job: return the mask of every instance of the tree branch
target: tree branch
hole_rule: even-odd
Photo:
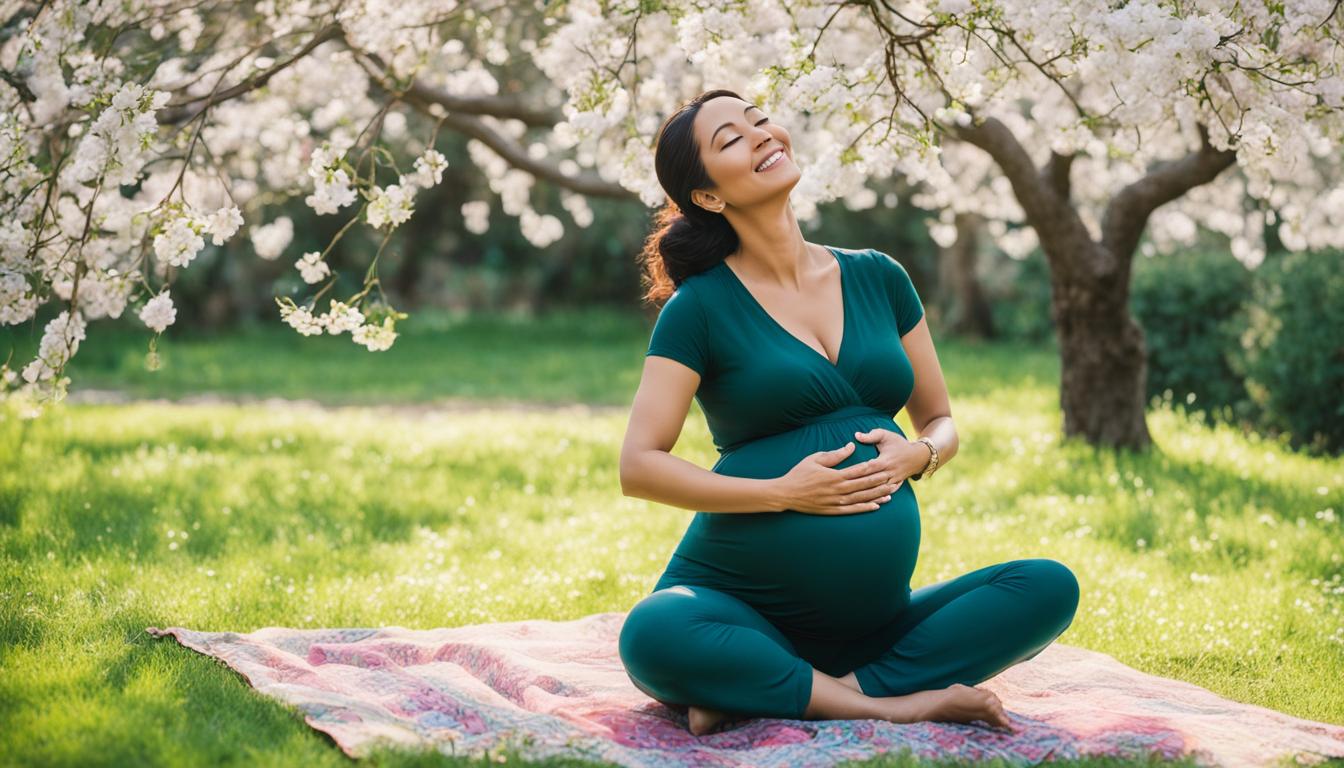
[[[538,110],[513,97],[493,95],[458,96],[415,79],[406,93],[407,100],[418,104],[438,104],[448,111],[479,115],[487,114],[503,119],[517,119],[532,127],[552,127],[563,119],[563,115],[553,110]]]
[[[332,24],[323,28],[296,53],[287,59],[277,63],[255,76],[216,93],[168,105],[155,114],[159,125],[173,124],[196,117],[214,104],[224,102],[265,86],[272,77],[308,55],[322,43],[340,37],[342,33],[338,24]],[[198,108],[191,106],[202,101],[206,102]]]
[[[425,100],[423,88],[418,92],[414,85],[402,96],[407,103],[426,114],[441,120],[443,125],[463,135],[478,139],[512,166],[582,195],[618,199],[638,199],[637,195],[619,184],[607,181],[592,172],[574,176],[565,175],[556,165],[534,160],[519,143],[495,130],[477,116],[449,111],[442,115],[435,114],[441,110],[431,110],[431,106],[446,107],[441,98],[449,96],[439,91],[432,91],[436,98]],[[378,57],[352,48],[357,59],[375,81],[384,88],[395,92],[385,81],[384,66]],[[499,103],[506,106],[512,104],[503,115],[494,115],[503,118],[518,116],[519,102],[501,99]],[[544,112],[525,108],[526,113],[538,116]],[[489,102],[485,100],[475,100],[478,107]],[[545,126],[553,125],[555,121],[541,123]],[[451,97],[460,102],[464,97]]]
[[[17,92],[19,96],[24,102],[31,103],[36,101],[36,96],[27,85],[25,81],[9,70],[5,69],[0,71],[0,78]]]
[[[1061,193],[1061,185],[1057,177],[1061,170],[1066,176],[1069,163],[1052,159],[1044,171],[1038,171],[1028,153],[1004,123],[995,118],[973,116],[972,123],[966,126],[954,125],[949,130],[953,136],[977,147],[988,153],[1011,184],[1018,203],[1023,209],[1028,222],[1035,230],[1054,273],[1061,276],[1077,272],[1078,262],[1092,250],[1091,236],[1077,213]]]
[[[1071,194],[1070,170],[1076,154],[1063,155],[1052,151],[1049,159],[1042,170],[1042,177],[1054,190],[1061,200],[1067,202]]]
[[[1113,254],[1132,254],[1149,217],[1155,209],[1166,203],[1179,198],[1194,188],[1210,182],[1225,169],[1235,163],[1236,149],[1217,150],[1210,144],[1206,125],[1197,123],[1201,144],[1198,150],[1178,160],[1159,165],[1142,178],[1130,184],[1118,192],[1106,207],[1101,224],[1103,249]]]
[[[449,114],[444,119],[444,124],[460,133],[480,140],[513,166],[572,191],[588,196],[622,199],[638,199],[637,195],[619,184],[607,181],[592,173],[582,173],[576,176],[566,175],[555,165],[534,160],[521,145],[491,128],[476,116]]]

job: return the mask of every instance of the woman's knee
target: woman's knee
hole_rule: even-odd
[[[1047,558],[1037,558],[1032,560],[1036,591],[1047,598],[1048,606],[1057,614],[1061,633],[1071,624],[1078,608],[1080,597],[1080,586],[1075,574],[1070,568],[1058,560]]]
[[[618,637],[618,653],[628,672],[634,676],[643,678],[651,663],[655,663],[665,655],[665,645],[670,634],[676,632],[677,625],[685,621],[686,614],[673,596],[672,588],[657,591],[645,597],[629,610]]]
[[[698,604],[697,593],[686,587],[674,586],[658,590],[644,597],[630,610],[618,636],[618,653],[628,673],[650,686],[662,687],[665,680],[678,678],[680,665],[685,659],[695,641],[694,625],[702,621],[703,608]]]

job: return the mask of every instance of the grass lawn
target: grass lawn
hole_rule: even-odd
[[[649,330],[638,317],[590,312],[533,323],[489,318],[412,325],[387,353],[368,353],[345,338],[302,338],[287,329],[161,340],[162,370],[142,370],[147,335],[110,332],[94,323],[71,371],[75,388],[113,387],[149,397],[181,398],[198,392],[314,399],[328,404],[63,404],[35,422],[0,419],[0,765],[350,764],[350,760],[295,713],[251,690],[236,673],[169,640],[147,636],[146,625],[246,631],[268,625],[433,627],[534,618],[562,620],[629,607],[649,591],[693,513],[620,495],[616,461]],[[988,564],[1021,557],[1051,557],[1070,565],[1082,585],[1079,613],[1059,642],[1103,651],[1143,671],[1187,680],[1234,699],[1344,725],[1344,462],[1300,456],[1272,442],[1205,425],[1165,406],[1149,414],[1156,447],[1147,455],[1110,454],[1059,439],[1056,359],[1050,349],[943,343],[939,344],[962,444],[958,457],[922,490],[923,540],[915,588]],[[697,405],[674,452],[708,467],[716,456]],[[556,407],[523,409],[499,401],[468,409],[383,408],[461,397],[550,403]],[[381,752],[372,765],[485,764],[430,754]],[[895,756],[872,765],[909,764]]]

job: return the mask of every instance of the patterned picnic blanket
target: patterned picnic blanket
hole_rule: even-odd
[[[563,622],[537,619],[424,630],[397,627],[313,629],[267,627],[246,634],[149,627],[149,634],[174,637],[183,645],[224,662],[260,692],[295,707],[312,727],[326,733],[351,757],[361,757],[377,746],[402,745],[473,757],[511,753],[528,760],[565,756],[646,768],[669,766],[825,766],[906,750],[925,758],[1001,759],[1019,766],[1088,755],[1130,757],[1190,755],[1207,766],[1263,766],[1289,757],[1304,765],[1344,755],[1344,726],[1316,722],[1224,698],[1195,685],[1138,671],[1103,653],[1055,642],[1038,655],[979,685],[998,694],[1017,730],[1011,734],[976,724],[937,723],[895,724],[879,720],[739,719],[698,738],[688,731],[685,713],[652,700],[632,685],[620,662],[616,643],[625,612],[606,612]]]

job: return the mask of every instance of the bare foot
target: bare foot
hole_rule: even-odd
[[[709,732],[724,721],[730,718],[728,714],[715,710],[691,706],[688,711],[689,729],[694,735],[699,736]]]
[[[904,723],[923,721],[943,721],[967,723],[978,720],[983,721],[994,727],[1014,730],[997,696],[989,690],[960,684],[954,684],[948,688],[916,692],[912,694],[886,699],[891,703],[891,715],[888,719],[893,722]]]

